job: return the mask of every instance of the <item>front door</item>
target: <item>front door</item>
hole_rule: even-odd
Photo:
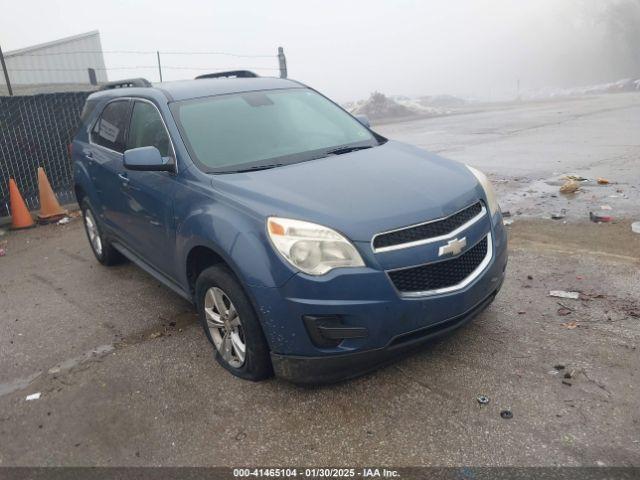
[[[139,255],[164,274],[175,278],[175,236],[173,216],[173,199],[176,186],[175,173],[169,172],[141,171],[125,170],[124,174],[126,178],[121,187],[128,223],[127,242]],[[174,149],[160,113],[154,104],[145,100],[135,100],[133,106],[127,139],[126,149],[153,146],[157,148],[163,157],[170,157],[171,164],[176,162]]]

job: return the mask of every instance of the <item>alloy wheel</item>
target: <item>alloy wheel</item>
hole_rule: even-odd
[[[212,287],[207,290],[204,300],[204,312],[211,337],[216,348],[224,360],[231,366],[238,369],[244,365],[246,356],[246,343],[240,317],[237,310],[226,293],[221,289],[217,287]]]
[[[101,237],[97,227],[97,223],[90,209],[85,210],[84,219],[85,225],[89,238],[92,247],[99,258],[102,254],[103,249]]]

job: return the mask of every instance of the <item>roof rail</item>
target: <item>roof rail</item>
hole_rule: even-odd
[[[195,78],[198,79],[223,78],[229,78],[233,77],[238,78],[254,78],[259,76],[255,73],[247,70],[234,70],[232,71],[228,71],[212,73],[200,75]]]
[[[134,87],[151,87],[152,85],[147,79],[143,78],[135,78],[131,79],[126,79],[104,83],[99,90],[105,90],[121,88]]]

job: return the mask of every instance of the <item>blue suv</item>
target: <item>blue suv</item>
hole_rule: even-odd
[[[89,96],[82,114],[82,124],[72,144],[76,194],[89,242],[98,262],[108,266],[127,258],[197,306],[204,333],[213,345],[216,360],[234,375],[256,381],[274,374],[298,383],[320,383],[340,380],[369,371],[426,342],[464,324],[489,305],[502,285],[507,259],[507,239],[499,207],[487,176],[471,167],[386,138],[371,130],[365,118],[356,118],[313,89],[293,80],[258,77],[248,71],[206,75],[199,79],[154,85],[140,78],[111,85]]]

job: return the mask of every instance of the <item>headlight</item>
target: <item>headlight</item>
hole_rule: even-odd
[[[495,193],[492,185],[490,181],[484,173],[468,165],[467,167],[474,175],[477,179],[480,184],[483,188],[487,199],[489,210],[492,215],[496,213],[499,209],[499,207]]]
[[[364,266],[363,260],[353,245],[344,237],[332,229],[308,222],[284,218],[270,217],[267,221],[267,232],[275,248],[291,265],[305,273],[312,275],[322,275],[335,268],[342,267],[359,267]]]

